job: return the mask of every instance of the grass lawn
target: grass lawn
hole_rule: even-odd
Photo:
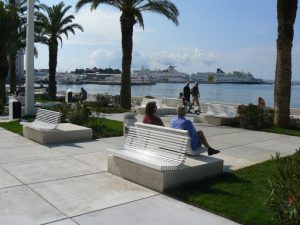
[[[263,129],[263,131],[268,132],[274,133],[283,134],[294,136],[299,136],[300,138],[300,130],[294,130],[282,128],[274,127],[272,128],[267,128]]]
[[[93,129],[93,138],[96,139],[96,138],[109,137],[122,136],[123,134],[123,122],[112,120],[107,119],[103,118],[89,118],[88,121],[82,126],[85,126]]]
[[[0,123],[0,127],[1,127],[14,133],[16,133],[22,135],[23,135],[23,127],[20,123],[19,121],[12,121],[8,122],[2,122]],[[30,122],[32,122],[35,118],[35,116],[24,116],[23,119],[25,119]]]
[[[23,126],[19,124],[21,123],[18,121],[12,121],[10,122],[2,122],[0,123],[0,127],[1,127],[12,132],[22,135],[23,133]]]
[[[277,223],[273,220],[270,212],[266,209],[265,202],[270,193],[270,189],[268,185],[268,179],[273,176],[276,167],[274,161],[266,161],[266,162],[249,167],[230,173],[225,173],[218,176],[194,183],[187,184],[171,190],[166,193],[173,197],[178,198],[184,201],[220,215],[242,224],[245,225],[277,225]]]
[[[123,122],[112,120],[101,118],[89,118],[87,122],[84,125],[82,125],[93,129],[93,138],[96,139],[96,138],[109,137],[122,136],[123,134]],[[19,121],[13,121],[9,122],[4,122],[0,123],[0,127],[1,127],[12,132],[22,135],[23,126],[21,125]],[[33,116],[22,117],[31,123],[33,121],[35,117]]]

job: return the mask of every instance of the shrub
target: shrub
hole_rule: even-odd
[[[67,120],[71,123],[79,125],[83,125],[87,120],[91,114],[91,112],[89,108],[88,108],[84,102],[78,102],[72,105],[70,110],[67,114]]]
[[[289,128],[293,130],[300,130],[300,119],[292,118],[291,118],[289,122]]]
[[[99,107],[105,107],[109,106],[109,105],[111,102],[111,96],[107,94],[98,94],[94,97],[96,97],[96,105]]]
[[[278,173],[269,181],[271,189],[271,193],[267,202],[267,206],[271,211],[276,213],[276,218],[279,224],[284,225],[300,225],[300,149],[298,149],[294,155],[289,157],[284,158],[280,158],[278,154],[275,159],[277,163],[277,167]]]
[[[247,105],[249,106],[243,105],[238,106],[238,110],[239,118],[240,123],[243,128],[258,130],[259,130],[273,126],[273,120],[274,114],[272,110],[267,111],[258,107],[258,106],[251,104]]]

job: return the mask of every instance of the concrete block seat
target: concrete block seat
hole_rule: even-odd
[[[60,121],[61,113],[43,109],[39,108],[38,109],[35,121],[31,123],[27,122],[20,122],[23,126],[23,136],[27,138],[42,144],[52,144],[70,142],[92,140],[92,129],[84,127],[73,124],[67,123],[59,123]]]
[[[204,116],[205,119],[208,123],[221,126],[232,125],[237,123],[237,117],[236,119],[237,113],[237,108],[234,106],[219,104],[207,104],[207,110]]]
[[[211,176],[222,173],[223,169],[223,160],[218,159],[201,155],[196,157],[191,158],[185,154],[190,145],[190,140],[188,131],[169,128],[139,123],[135,123],[135,126],[130,127],[128,136],[124,148],[119,150],[115,149],[106,149],[110,154],[108,157],[108,172],[159,192],[166,190],[187,182],[196,181]]]

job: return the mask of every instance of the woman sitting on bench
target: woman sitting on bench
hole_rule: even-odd
[[[143,123],[148,124],[156,125],[160,126],[164,126],[164,125],[161,119],[154,114],[158,111],[157,110],[156,102],[152,101],[154,102],[148,102],[145,109],[145,115],[143,119]]]
[[[194,151],[201,147],[202,143],[207,149],[208,155],[211,155],[219,153],[219,151],[212,148],[208,143],[204,135],[203,131],[199,130],[197,132],[191,121],[186,119],[185,117],[187,110],[186,106],[181,105],[183,106],[178,106],[177,111],[177,116],[172,119],[171,122],[170,127],[173,128],[177,129],[188,130],[191,140],[191,147]]]

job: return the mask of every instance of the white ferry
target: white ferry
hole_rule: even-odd
[[[210,72],[206,72],[202,73],[198,72],[197,74],[192,74],[191,77],[191,81],[198,81],[202,83],[228,83],[247,84],[264,84],[265,82],[261,79],[256,78],[250,73],[241,72],[237,71],[233,71],[232,73],[226,73],[222,71],[222,70],[218,68],[216,73]]]
[[[185,74],[187,73],[178,72],[175,68],[174,66],[169,66],[167,69],[163,70],[152,70],[143,68],[140,70],[134,70],[133,73],[136,74],[143,75],[147,75],[156,82],[165,83],[181,83],[185,82],[189,80],[189,75]]]

